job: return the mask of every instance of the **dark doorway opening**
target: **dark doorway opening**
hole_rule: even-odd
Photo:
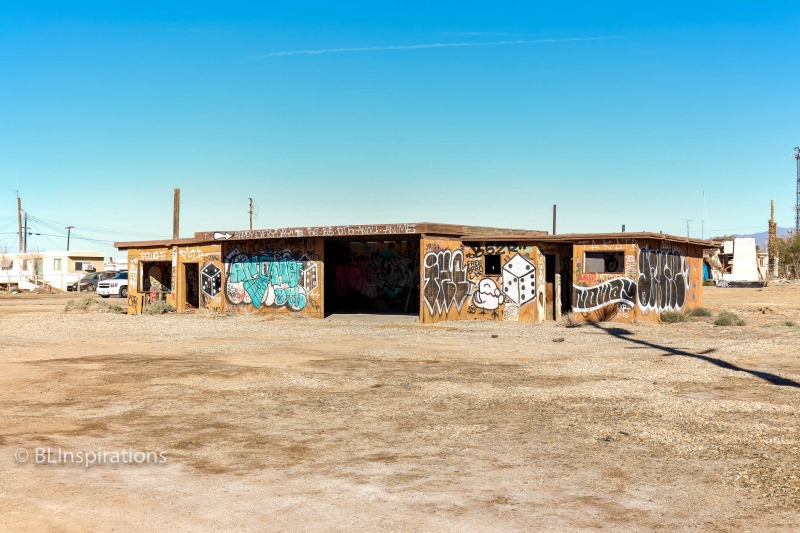
[[[572,269],[573,257],[571,252],[568,254],[563,254],[560,256],[561,260],[560,274],[561,280],[561,314],[571,312],[572,308],[572,294],[573,288]]]
[[[190,309],[195,309],[199,308],[199,264],[195,263],[184,263],[185,295],[185,306]]]
[[[556,313],[556,306],[555,302],[556,298],[556,255],[546,254],[545,259],[545,314],[546,320],[554,320],[557,318]]]
[[[420,301],[419,272],[420,257],[419,252],[419,240],[375,241],[357,241],[326,239],[324,253],[324,306],[326,315],[342,313],[401,313],[418,314]]]

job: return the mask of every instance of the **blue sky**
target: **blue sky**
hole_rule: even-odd
[[[256,227],[430,221],[550,230],[552,204],[558,204],[559,232],[642,230],[685,234],[688,218],[692,236],[699,236],[706,192],[705,236],[766,230],[770,198],[775,200],[778,225],[794,226],[795,167],[791,149],[800,144],[799,72],[795,62],[800,43],[800,5],[795,3],[709,2],[635,3],[429,2],[381,2],[205,3],[37,2],[0,3],[0,200],[0,245],[16,248],[15,191],[19,187],[24,209],[35,219],[29,246],[53,250],[65,246],[63,225],[75,225],[74,235],[99,241],[73,241],[72,246],[114,252],[105,242],[171,235],[172,188],[182,188],[182,233],[247,228],[247,199],[252,196],[260,207]]]

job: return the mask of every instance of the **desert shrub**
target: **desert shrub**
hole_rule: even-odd
[[[660,318],[662,323],[668,323],[685,322],[687,319],[687,315],[683,313],[679,312],[671,311],[668,311],[661,313]]]
[[[64,310],[65,312],[74,311],[86,311],[94,304],[96,299],[90,296],[86,296],[82,298],[77,300],[71,298],[66,304]]]
[[[119,305],[120,304],[111,303],[104,301],[99,301],[98,305],[103,312],[107,312],[119,314],[123,314],[127,313],[127,309]]]
[[[712,312],[709,310],[701,307],[690,310],[687,314],[687,316],[692,317],[708,317],[712,316]]]
[[[788,327],[793,327],[796,325],[794,321],[790,320],[787,320],[782,324]]]
[[[175,308],[170,304],[162,300],[158,300],[143,307],[142,312],[144,314],[163,314],[169,312],[174,312]]]
[[[715,325],[720,326],[740,326],[745,325],[745,322],[736,314],[728,311],[724,311],[719,314],[714,322]]]
[[[92,296],[85,296],[82,298],[69,300],[65,306],[64,312],[106,312],[120,314],[126,313],[126,309],[119,305],[101,300],[99,300]]]

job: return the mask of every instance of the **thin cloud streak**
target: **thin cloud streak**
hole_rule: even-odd
[[[499,46],[552,43],[590,41],[604,40],[620,38],[615,36],[602,36],[598,37],[552,39],[522,40],[512,40],[481,42],[430,43],[426,44],[383,46],[319,49],[314,49],[274,52],[262,55],[259,57],[272,57],[298,55],[311,55],[341,53],[379,51],[412,50],[442,48],[465,47]]]

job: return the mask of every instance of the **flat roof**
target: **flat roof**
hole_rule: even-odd
[[[196,232],[192,238],[187,238],[141,241],[115,242],[114,246],[121,250],[134,248],[186,246],[228,241],[322,237],[326,238],[355,239],[366,237],[394,238],[426,235],[458,238],[465,234],[487,234],[497,237],[502,237],[510,235],[522,236],[526,239],[547,235],[547,231],[500,228],[425,222],[416,223],[380,224],[364,224],[329,226],[314,226],[248,230]]]
[[[694,244],[709,247],[720,247],[722,242],[716,241],[692,238],[652,232],[617,232],[615,233],[570,233],[550,235],[550,234],[537,236],[532,239],[521,235],[493,236],[495,235],[465,234],[460,239],[464,241],[512,241],[531,240],[541,242],[570,243],[576,244],[604,241],[635,240],[645,239]]]

